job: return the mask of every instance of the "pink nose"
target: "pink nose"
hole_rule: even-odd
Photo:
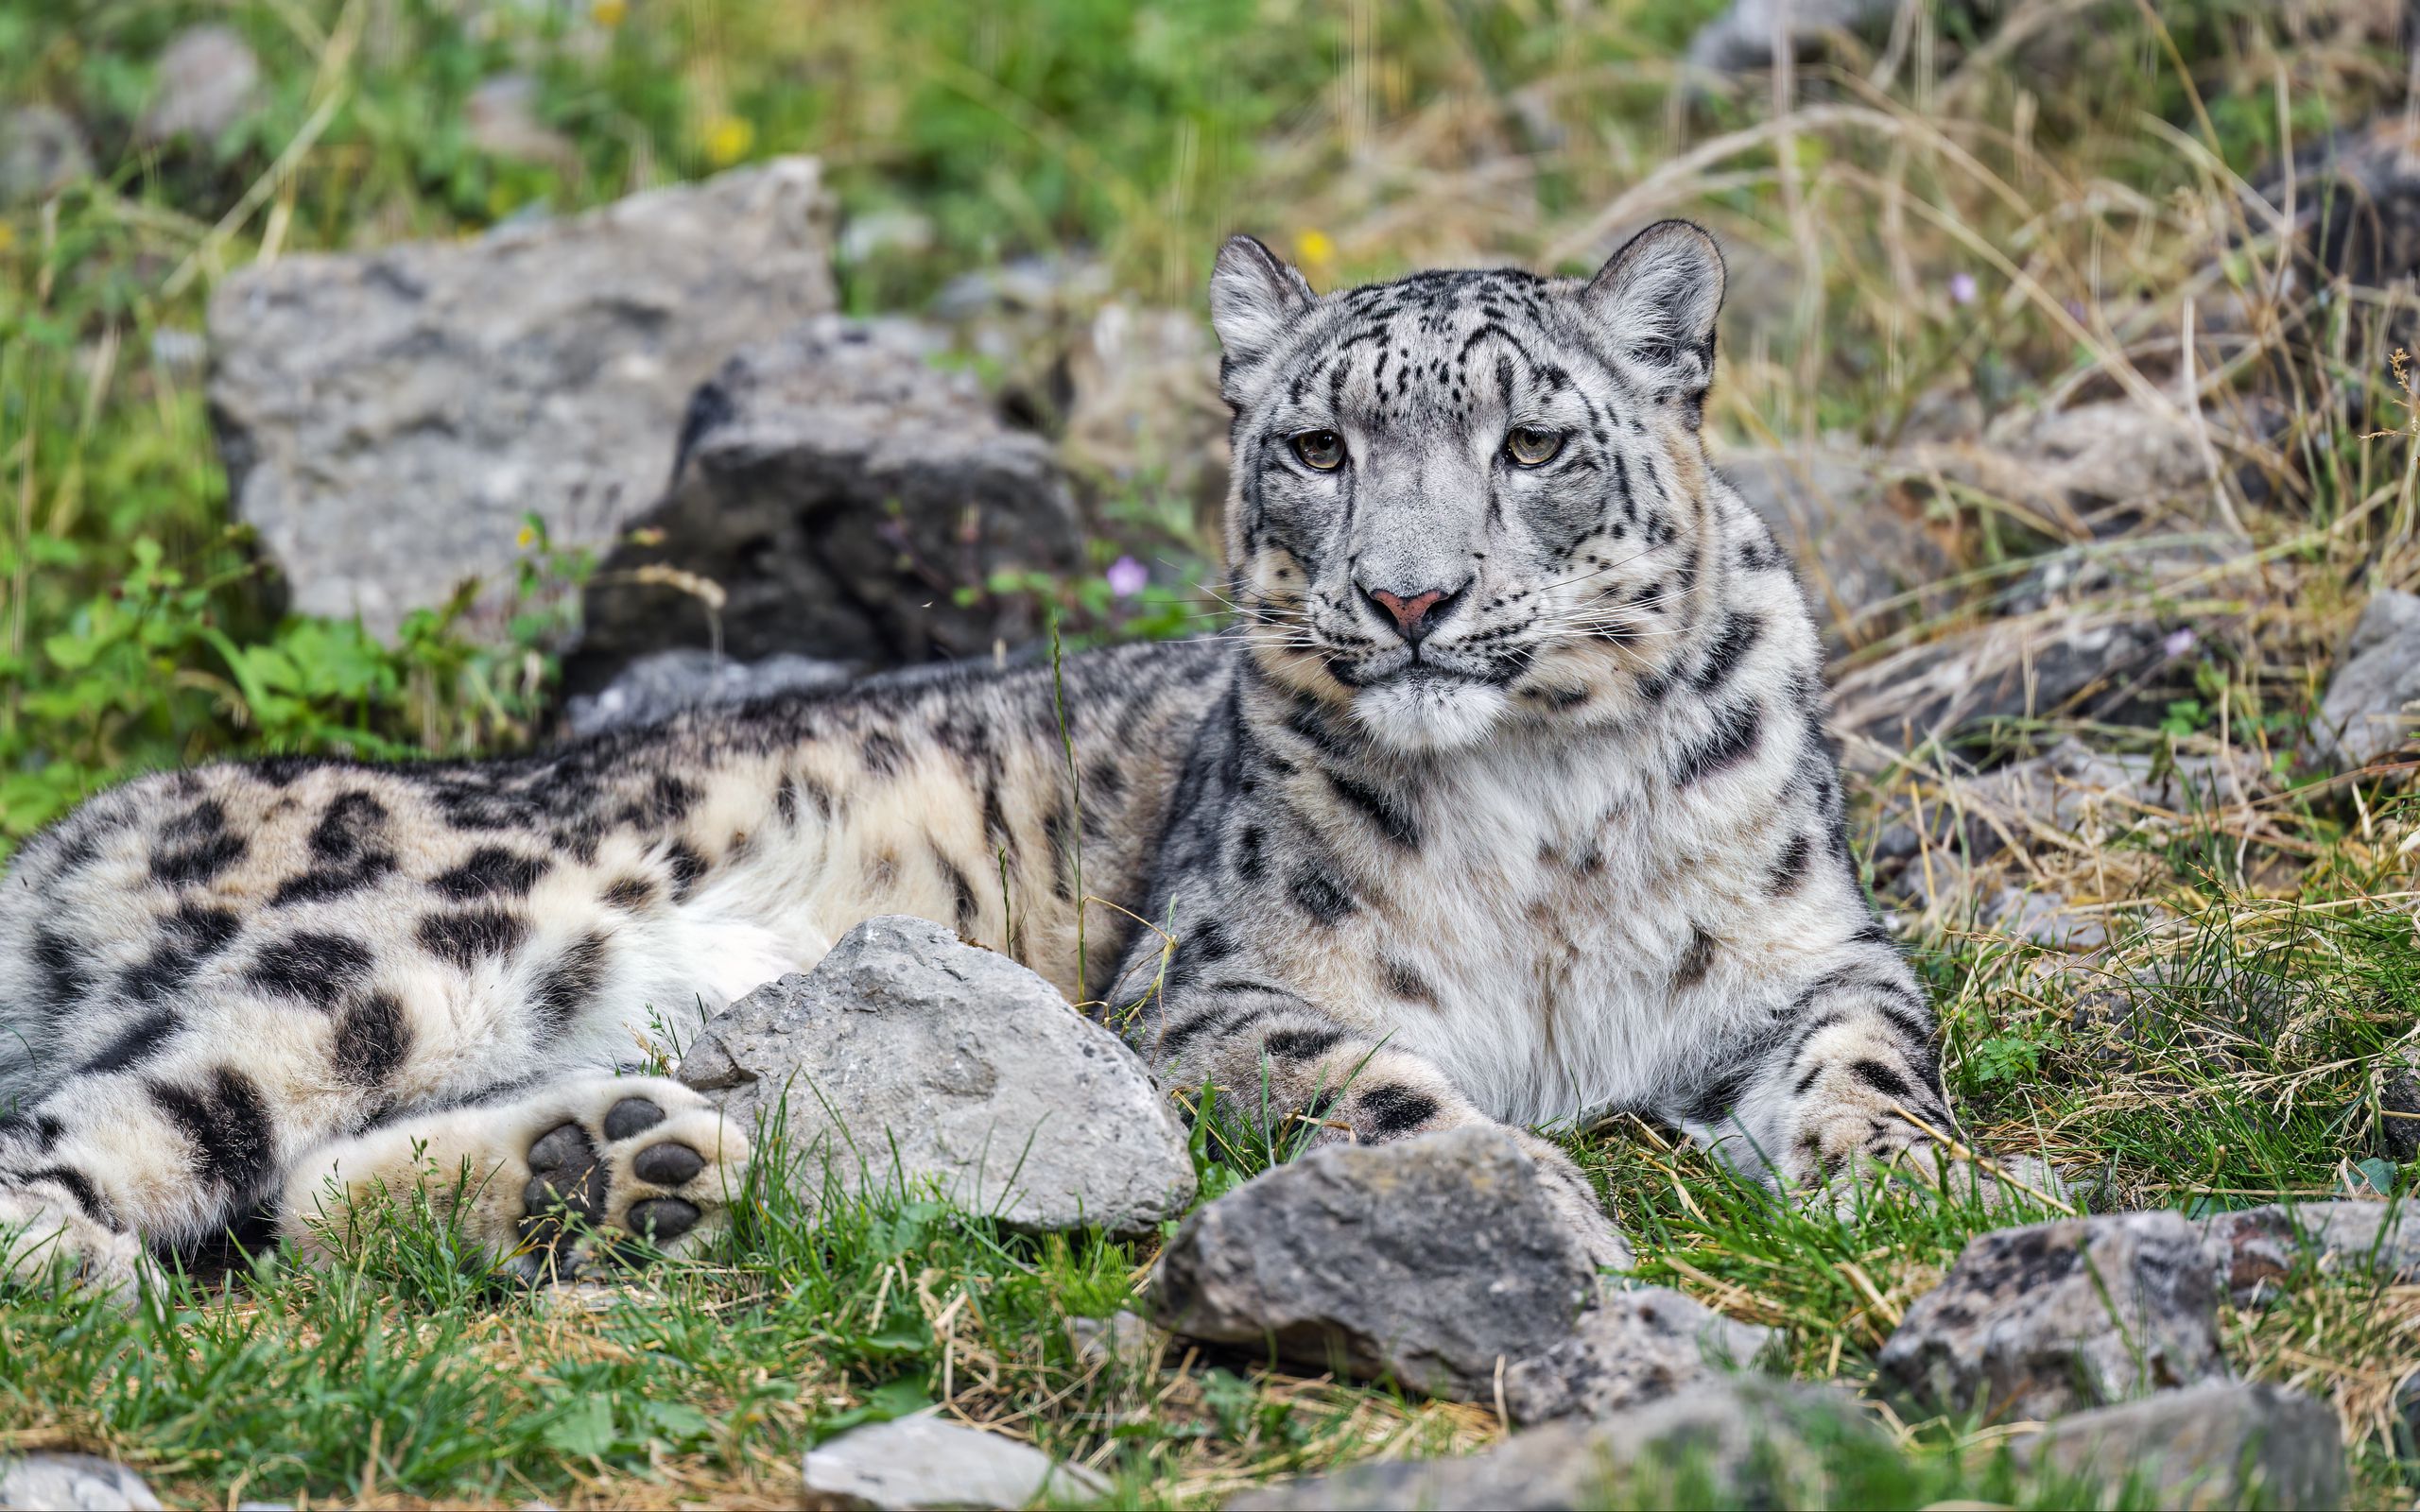
[[[1430,610],[1448,596],[1444,592],[1436,590],[1427,591],[1407,599],[1384,590],[1372,590],[1369,596],[1379,604],[1394,620],[1407,638],[1418,639],[1422,621]]]

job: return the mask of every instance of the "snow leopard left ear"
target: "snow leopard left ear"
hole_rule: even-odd
[[[1710,233],[1687,221],[1667,220],[1642,231],[1606,263],[1582,289],[1581,301],[1605,329],[1622,361],[1658,391],[1659,397],[1678,399],[1694,407],[1701,405],[1713,375],[1716,321],[1725,294],[1725,270],[1720,251]]]
[[[1211,319],[1223,350],[1222,374],[1253,364],[1271,351],[1316,299],[1305,279],[1254,237],[1240,234],[1229,237],[1219,253],[1210,283]]]

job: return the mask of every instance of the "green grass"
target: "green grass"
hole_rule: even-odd
[[[234,752],[337,748],[378,756],[512,750],[547,733],[561,593],[610,542],[533,541],[510,574],[527,596],[505,644],[474,642],[454,605],[431,605],[386,644],[345,623],[291,616],[228,506],[198,377],[153,355],[156,335],[196,332],[213,282],[257,257],[451,236],[788,151],[820,153],[850,215],[904,208],[930,220],[930,244],[838,269],[851,310],[917,309],[956,275],[1028,254],[1098,258],[1124,297],[1191,307],[1219,234],[1256,230],[1325,284],[1482,256],[1585,269],[1622,222],[1683,212],[1715,228],[1738,269],[1712,423],[1726,445],[1833,431],[1886,443],[1945,394],[1986,421],[2068,387],[2110,392],[2182,319],[2175,293],[2236,228],[2204,300],[2266,285],[2275,261],[2226,180],[2395,98],[2404,60],[2351,2],[2284,9],[2235,0],[2104,9],[2056,32],[2057,53],[1968,68],[1961,22],[1894,64],[1862,56],[1799,75],[1784,147],[1769,91],[1677,95],[1671,60],[1716,1],[1402,6],[779,0],[462,7],[438,0],[0,0],[0,102],[57,104],[86,124],[101,173],[49,202],[0,210],[0,849],[126,773]],[[0,1448],[76,1447],[123,1455],[182,1502],[793,1503],[797,1454],[823,1434],[930,1403],[1104,1469],[1128,1502],[1204,1507],[1270,1476],[1371,1456],[1472,1451],[1502,1432],[1488,1410],[1187,1355],[1094,1364],[1078,1356],[1065,1322],[1133,1306],[1152,1246],[1018,1235],[910,1192],[837,1205],[815,1224],[771,1187],[718,1252],[607,1287],[528,1293],[481,1272],[437,1214],[405,1206],[342,1267],[176,1280],[131,1314],[80,1294],[0,1297]],[[2373,587],[2420,584],[2411,393],[2370,341],[2394,312],[2342,299],[2295,306],[2316,335],[2259,351],[2209,409],[2222,428],[2255,390],[2283,412],[2244,513],[2260,570],[2182,604],[2137,596],[2200,633],[2155,730],[2023,721],[1980,732],[1959,755],[2019,754],[2067,733],[2137,751],[2256,744],[2290,780],[2276,797],[2127,822],[2002,866],[2018,884],[2113,909],[2115,948],[2090,967],[1947,915],[1915,919],[1910,941],[1942,1005],[1952,1094],[1979,1144],[2049,1153],[2095,1204],[2213,1209],[2415,1181],[2384,1099],[2393,1057],[2420,1053],[2420,946],[2411,922],[2413,805],[2384,781],[2320,782],[2298,751],[2336,643]],[[1568,1141],[1640,1247],[1642,1275],[1783,1331],[1791,1375],[1862,1383],[1895,1320],[1976,1232],[2014,1219],[1899,1192],[1842,1221],[1782,1205],[1652,1131],[1627,1125]],[[2410,1504],[2420,1458],[2391,1402],[2420,1352],[2420,1295],[2331,1274],[2225,1326],[2239,1369],[2331,1397],[2345,1416],[2362,1505]],[[2135,1489],[2025,1480],[1980,1424],[1916,1422],[1882,1452],[1843,1440],[1789,1505],[2138,1504]],[[1846,663],[1953,630],[2048,551],[2091,547],[2031,504],[1955,488],[1923,506],[1958,575],[1946,608],[1858,641]],[[219,142],[134,145],[159,47],[199,19],[233,25],[264,60],[262,109]],[[1087,477],[1098,549],[1193,574],[1211,553],[1191,508],[1145,479]],[[1074,643],[1208,624],[1216,604],[1162,581],[1136,606],[1091,575],[992,585],[1055,607]],[[502,69],[526,70],[568,157],[528,163],[478,150],[460,123],[469,92]],[[1272,1124],[1242,1088],[1196,1126],[1205,1197],[1297,1153],[1316,1129]],[[1860,786],[1866,814],[1943,763],[1930,749]],[[1617,1489],[1639,1503],[1707,1500],[1686,1481]],[[1733,146],[1658,180],[1659,166],[1728,132]]]

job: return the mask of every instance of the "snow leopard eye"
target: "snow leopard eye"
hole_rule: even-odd
[[[1306,466],[1321,472],[1332,472],[1340,466],[1346,455],[1342,439],[1333,431],[1322,429],[1304,432],[1290,438],[1290,444],[1297,457]]]
[[[1565,439],[1564,432],[1529,427],[1512,429],[1506,439],[1505,454],[1515,465],[1526,468],[1539,467],[1554,459],[1563,449]]]

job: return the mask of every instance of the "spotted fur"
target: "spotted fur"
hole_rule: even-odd
[[[1387,1140],[1479,1121],[1523,1126],[1629,1110],[1682,1127],[1782,1183],[1802,1183],[1947,1128],[1924,995],[1865,902],[1847,851],[1813,627],[1781,551],[1708,464],[1697,430],[1713,363],[1721,262],[1703,232],[1668,222],[1582,282],[1505,271],[1432,273],[1321,297],[1255,241],[1230,242],[1212,281],[1236,457],[1226,540],[1238,629],[1210,641],[1108,649],[1050,669],[943,668],[704,713],[506,763],[382,767],[294,758],[147,777],[95,799],[21,850],[0,901],[0,1223],[46,1228],[89,1269],[123,1266],[135,1241],[190,1242],[268,1200],[295,1231],[322,1187],[420,1179],[426,1152],[603,1214],[670,1211],[710,1232],[705,1179],[736,1170],[745,1143],[669,1088],[648,1093],[690,1145],[676,1159],[612,1127],[628,1098],[594,1074],[638,1058],[655,1026],[709,1012],[768,977],[810,966],[850,925],[880,912],[927,916],[1025,961],[1122,1031],[1167,1080],[1245,1091],[1256,1115],[1308,1119],[1322,1139]],[[1572,1222],[1607,1261],[1622,1252],[1576,1169],[1526,1133]],[[481,1210],[491,1244],[524,1252],[547,1226],[517,1196]],[[559,1173],[582,1149],[612,1176],[588,1188]],[[704,1169],[677,1190],[645,1188],[646,1173]]]

